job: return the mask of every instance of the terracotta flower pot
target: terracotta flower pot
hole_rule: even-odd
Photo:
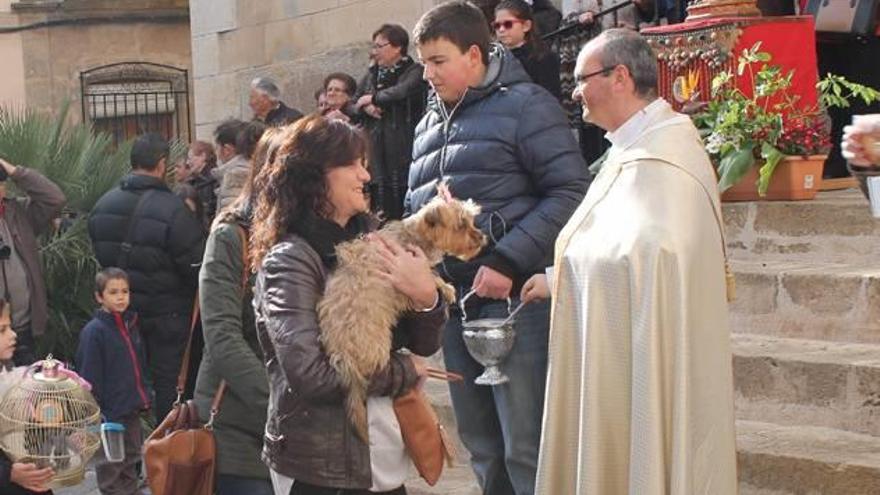
[[[814,199],[821,186],[823,168],[827,155],[813,155],[809,156],[788,156],[782,159],[776,168],[771,178],[767,194],[762,197],[758,195],[757,186],[759,163],[752,167],[742,179],[722,194],[721,199],[728,202],[739,201],[774,200],[807,200]]]

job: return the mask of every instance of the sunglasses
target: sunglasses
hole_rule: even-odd
[[[497,31],[503,28],[506,30],[512,29],[514,25],[518,23],[522,23],[524,21],[516,19],[518,20],[513,20],[497,21],[492,23],[492,26],[495,31]]]

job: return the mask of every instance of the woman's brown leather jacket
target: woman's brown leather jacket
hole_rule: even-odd
[[[344,392],[340,379],[320,344],[316,305],[323,292],[327,270],[319,256],[301,236],[288,234],[266,254],[256,284],[254,302],[258,334],[268,372],[270,387],[268,417],[264,442],[263,459],[273,470],[290,477],[315,485],[349,489],[368,489],[371,485],[369,447],[358,438],[348,419],[344,405]],[[402,317],[394,331],[394,349],[406,348],[417,355],[428,356],[440,349],[442,329],[447,317],[447,308],[443,305],[428,313],[408,313]],[[370,395],[383,396],[399,396],[414,386],[419,378],[409,357],[394,352],[388,366],[372,377]]]

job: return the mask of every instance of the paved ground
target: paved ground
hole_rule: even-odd
[[[415,474],[412,480],[406,483],[408,494],[413,495],[480,495],[479,490],[476,486],[473,473],[469,466],[461,462],[459,462],[451,468],[447,467],[438,483],[434,487],[429,486]],[[100,495],[96,482],[94,470],[88,469],[83,484],[73,487],[55,490],[56,495]],[[150,492],[145,490],[148,495]]]

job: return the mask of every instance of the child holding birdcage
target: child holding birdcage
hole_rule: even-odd
[[[32,463],[12,462],[2,450],[0,450],[0,493],[7,495],[51,494],[48,487],[54,476],[54,471],[48,467],[42,469]],[[6,364],[10,363],[16,346],[16,333],[11,329],[10,306],[6,301],[0,299],[0,397],[3,397],[10,386],[23,376],[26,367],[8,369]]]
[[[140,412],[149,409],[151,401],[145,373],[145,359],[142,342],[137,327],[137,315],[129,309],[129,282],[126,272],[118,268],[109,267],[100,271],[96,277],[95,297],[100,305],[93,318],[82,330],[76,358],[79,374],[92,384],[92,391],[101,408],[105,421],[120,424],[124,427],[124,446],[125,454],[123,462],[110,462],[105,459],[100,460],[96,467],[98,486],[103,495],[122,495],[141,494],[137,466],[141,458],[142,434],[140,423]]]

